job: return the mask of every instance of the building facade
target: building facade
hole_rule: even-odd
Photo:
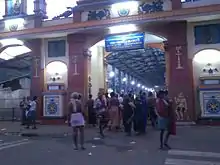
[[[195,56],[204,50],[215,50],[213,54],[218,53],[220,40],[220,2],[217,0],[185,0],[184,2],[180,0],[168,0],[118,1],[80,0],[76,2],[69,1],[61,7],[63,11],[57,10],[59,6],[48,0],[5,0],[0,6],[4,6],[4,12],[0,21],[0,40],[10,39],[23,41],[23,44],[31,50],[32,61],[31,92],[31,96],[39,96],[39,105],[37,110],[39,119],[47,123],[63,123],[66,112],[66,107],[69,97],[72,92],[78,92],[82,94],[85,101],[92,88],[95,92],[106,89],[105,77],[106,65],[104,58],[107,52],[101,46],[96,44],[103,40],[110,32],[110,27],[118,25],[132,24],[136,26],[136,31],[162,36],[166,40],[155,43],[152,42],[146,43],[152,47],[161,47],[165,53],[166,65],[166,84],[170,96],[173,100],[178,120],[185,121],[195,121],[201,118],[215,118],[220,116],[220,101],[218,97],[219,84],[210,81],[202,84],[203,80],[218,80],[218,73],[205,74],[205,71],[213,67],[218,71],[219,64],[217,58],[213,63],[205,60],[202,64],[194,60]],[[99,54],[101,58],[93,59],[94,54]],[[91,49],[95,44],[96,48]]]

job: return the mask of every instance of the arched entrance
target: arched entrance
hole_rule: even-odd
[[[145,47],[140,49],[126,50],[127,49],[116,51],[110,52],[106,52],[105,43],[103,40],[99,42],[90,48],[91,52],[91,73],[89,73],[91,80],[91,92],[93,96],[96,96],[99,91],[103,90],[107,92],[114,91],[118,93],[130,93],[128,92],[138,93],[141,91],[145,92],[157,90],[166,88],[165,79],[165,56],[164,43],[166,40],[165,38],[148,33],[145,33],[145,37],[144,42]]]
[[[0,89],[0,108],[4,110],[0,112],[0,118],[7,120],[11,120],[12,115],[12,108],[14,108],[14,113],[13,119],[19,119],[21,118],[19,104],[23,97],[25,97],[30,96],[31,72],[31,64],[32,58],[29,54],[32,50],[26,46],[23,41],[16,39],[2,39],[4,40],[0,40],[0,81],[1,88]]]
[[[216,49],[205,49],[200,51],[195,54],[193,60],[194,80],[194,84],[197,90],[196,93],[196,97],[198,101],[196,105],[196,110],[197,118],[203,120],[210,119],[218,117],[220,117],[220,107],[219,109],[220,103],[219,94],[219,89],[220,85],[219,80],[220,72],[219,74],[220,62],[220,51]]]
[[[179,118],[177,119],[183,121],[190,120],[194,120],[195,114],[194,108],[193,81],[192,60],[189,59],[187,53],[187,45],[186,28],[187,30],[186,22],[178,22],[174,23],[170,23],[159,26],[154,24],[146,26],[139,26],[139,31],[146,31],[146,29],[152,34],[158,34],[159,36],[163,36],[168,40],[165,44],[166,63],[167,79],[167,84],[170,96],[173,100],[174,105],[174,109],[178,112],[181,107],[180,106],[184,104],[185,113],[187,113],[187,117]],[[76,91],[82,93],[87,97],[89,90],[89,79],[88,74],[89,70],[88,63],[89,59],[91,59],[91,51],[88,50],[99,41],[103,39],[106,33],[106,29],[101,29],[97,30],[89,31],[79,34],[68,35],[70,58],[72,62],[73,57],[77,55],[77,63],[78,67],[79,75],[73,76],[72,75],[75,69],[74,65],[75,61],[70,63],[68,79],[69,83],[69,91]],[[77,82],[73,81],[77,76]]]

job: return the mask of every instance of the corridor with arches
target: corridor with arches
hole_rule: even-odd
[[[6,112],[8,111],[11,113],[11,109],[14,108],[19,108],[19,104],[23,97],[27,97],[30,96],[30,87],[32,74],[31,67],[33,57],[31,55],[32,50],[27,46],[25,45],[25,41],[24,41],[17,39],[2,39],[0,42],[0,82],[1,86],[0,91],[0,108],[1,110],[0,117],[3,118],[11,117],[11,115],[12,114],[4,116],[6,115],[4,114],[10,114]],[[18,115],[20,114],[19,110],[16,110],[17,117],[21,117]]]

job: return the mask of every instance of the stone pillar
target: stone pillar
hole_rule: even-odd
[[[182,5],[181,0],[172,0],[172,10],[176,10],[182,8]]]
[[[42,40],[40,39],[35,39],[33,40],[27,41],[26,45],[32,50],[31,55],[33,58],[32,57],[31,77],[31,81],[30,94],[31,98],[34,96],[38,96],[39,98],[37,110],[37,114],[38,118],[42,116],[43,114],[43,100],[42,93],[44,89],[44,69],[41,68],[41,52]]]
[[[167,52],[168,58],[169,67],[168,74],[169,77],[168,88],[171,99],[172,97],[174,102],[174,107],[176,111],[177,117],[178,115],[177,120],[179,120],[188,121],[196,119],[194,117],[195,112],[194,105],[193,82],[193,80],[192,61],[188,59],[187,50],[187,23],[185,22],[174,22],[169,25],[168,40]],[[184,106],[185,110],[183,108]],[[184,112],[186,113],[181,113]]]
[[[77,10],[74,10],[73,8],[73,21],[76,22],[81,22],[81,12]]]
[[[86,35],[82,34],[71,34],[73,35],[68,35],[69,55],[69,59],[68,78],[68,87],[69,97],[72,92],[78,92],[82,94],[84,99],[86,100],[88,93],[88,56],[91,56],[91,52],[89,51],[87,46],[86,43],[86,39],[87,41]]]
[[[108,86],[107,77],[107,73],[108,75],[107,70],[108,64],[106,59],[104,57],[103,61],[104,59],[104,88],[106,93],[108,90]]]
[[[169,68],[170,64],[170,56],[169,55],[167,41],[165,44],[164,42],[165,56],[166,65],[165,69],[166,67],[165,76],[165,84],[167,88],[169,84],[170,70]]]
[[[112,89],[115,93],[116,91],[116,75],[115,71],[116,69],[113,65],[112,68],[112,72],[114,72],[114,76],[111,78],[112,84]]]
[[[122,89],[122,73],[119,69],[119,75],[117,76],[119,76],[118,80],[119,78],[119,93],[121,93]]]
[[[92,83],[91,70],[91,55],[92,57],[91,52],[88,56],[88,94],[93,94],[91,93],[92,91]]]
[[[5,11],[4,16],[7,16],[9,11],[8,10],[8,5],[7,7],[8,1],[9,0],[5,0]]]

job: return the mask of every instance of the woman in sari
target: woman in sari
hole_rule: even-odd
[[[111,97],[109,103],[109,110],[110,116],[111,126],[111,130],[113,127],[116,131],[119,126],[119,101],[114,92],[113,91],[110,95]]]
[[[108,124],[107,111],[107,106],[105,97],[100,93],[98,93],[98,96],[94,103],[94,107],[96,111],[98,122],[100,134],[103,139],[104,137],[104,131]]]
[[[94,101],[91,94],[90,93],[89,98],[87,102],[86,107],[88,108],[88,112],[89,124],[91,124],[94,128],[96,125],[96,112],[94,108]]]
[[[169,103],[166,99],[165,96],[165,92],[163,91],[159,91],[157,100],[156,101],[156,109],[155,113],[157,114],[158,118],[158,127],[160,130],[160,149],[164,149],[165,148],[170,149],[170,145],[169,147],[168,142],[171,132],[171,112],[170,114],[171,108]],[[165,138],[164,135],[165,131],[166,133]]]
[[[149,115],[151,122],[152,127],[155,128],[156,126],[156,121],[157,117],[155,113],[156,99],[151,91],[150,93],[149,91],[148,95],[147,104]]]
[[[72,92],[71,97],[68,107],[69,114],[69,118],[70,124],[73,130],[73,141],[75,146],[75,150],[78,150],[78,132],[80,132],[80,139],[81,149],[83,150],[85,149],[84,144],[84,128],[85,122],[83,114],[81,101],[78,100],[78,93],[73,93]]]

